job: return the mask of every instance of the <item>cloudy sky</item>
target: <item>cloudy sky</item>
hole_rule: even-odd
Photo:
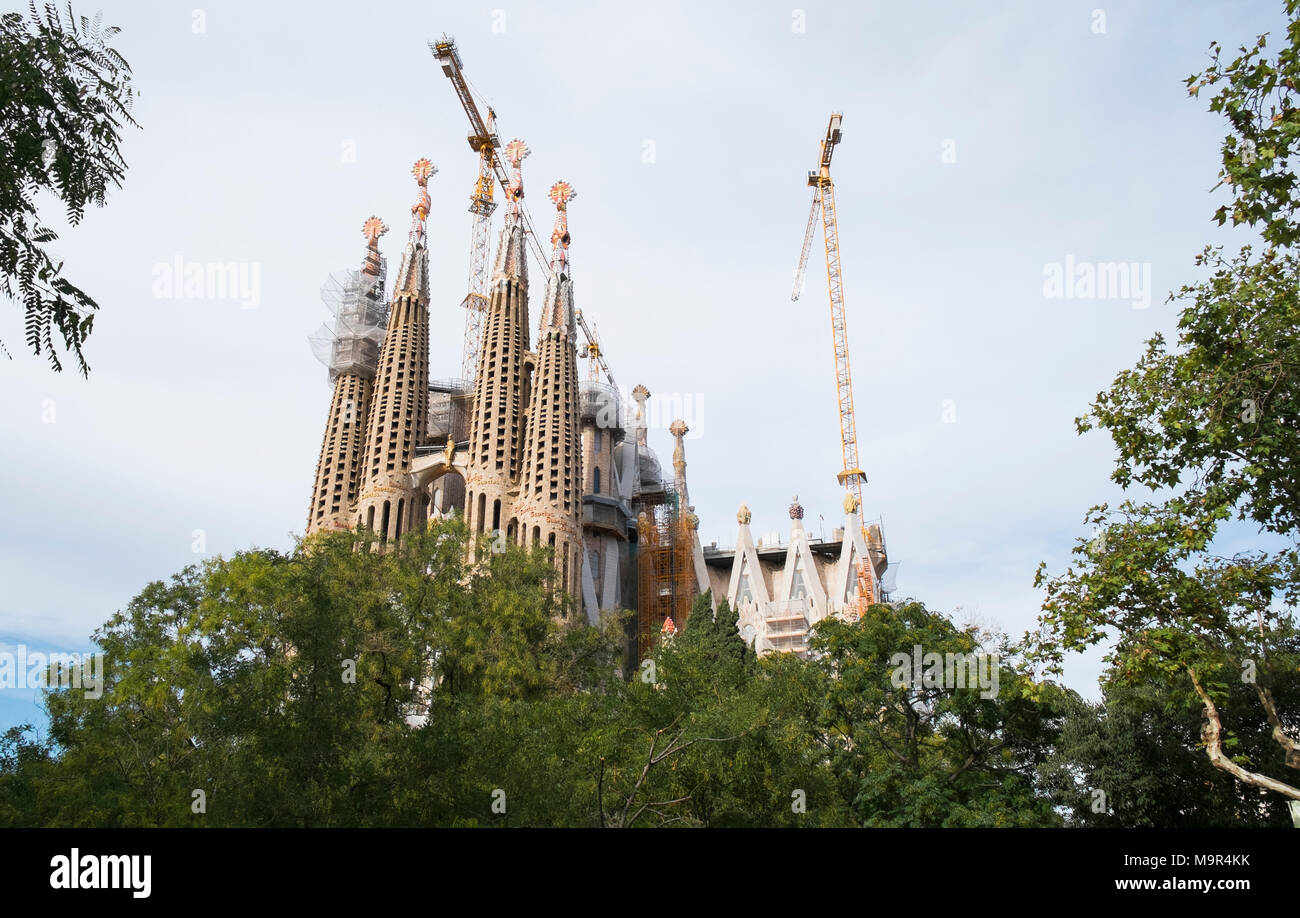
[[[1280,3],[1089,2],[741,3],[210,3],[105,3],[141,93],[126,146],[127,184],[55,245],[71,279],[99,299],[88,381],[23,352],[19,310],[0,308],[0,336],[15,358],[1,361],[0,448],[6,524],[0,532],[0,642],[73,650],[144,585],[204,556],[255,546],[286,548],[303,528],[330,390],[306,338],[326,317],[317,292],[328,273],[360,264],[363,219],[377,213],[394,227],[383,246],[395,266],[414,199],[411,162],[431,157],[432,374],[458,375],[475,159],[465,141],[467,120],[425,41],[453,34],[474,89],[498,111],[502,135],[529,142],[524,179],[537,225],[552,219],[543,191],[560,177],[578,188],[569,214],[577,302],[600,332],[617,383],[679,400],[692,428],[688,474],[705,541],[734,544],[737,506],[749,504],[755,533],[789,530],[787,506],[797,492],[812,530],[841,524],[840,455],[824,266],[818,238],[803,299],[792,304],[789,291],[810,201],[806,182],[831,110],[844,111],[844,139],[835,156],[845,289],[868,517],[882,517],[901,595],[1020,634],[1033,623],[1040,597],[1031,584],[1039,561],[1061,570],[1089,505],[1114,497],[1106,436],[1077,437],[1072,420],[1174,315],[1166,292],[1195,278],[1194,253],[1223,234],[1210,223],[1222,125],[1183,85],[1215,38],[1231,48],[1281,24]],[[160,297],[156,279],[179,259],[183,265],[239,262],[256,282],[248,297]],[[1131,289],[1045,293],[1055,267],[1133,265]],[[0,724],[40,718],[30,692],[0,691]],[[1074,688],[1095,695],[1097,658],[1080,659],[1067,673]],[[668,458],[667,417],[651,442]]]

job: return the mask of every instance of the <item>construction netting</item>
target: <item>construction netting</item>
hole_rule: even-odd
[[[657,484],[662,478],[662,466],[655,452],[648,448],[643,448],[639,455],[639,491],[652,491],[657,490]]]
[[[681,512],[676,491],[665,481],[661,493],[640,502],[636,556],[638,572],[638,588],[637,617],[639,658],[645,660],[665,631],[679,630],[685,626],[697,590],[693,567],[692,542],[693,532],[686,514]]]
[[[469,434],[469,417],[472,404],[472,395],[455,395],[443,392],[431,392],[429,398],[427,436],[429,441],[444,443],[449,438],[456,442],[467,441]]]
[[[432,392],[429,399],[427,435],[430,440],[445,442],[452,431],[453,409],[450,393]]]
[[[582,380],[579,384],[580,417],[593,419],[598,427],[605,429],[618,429],[623,427],[622,407],[618,390],[613,386],[594,380]]]
[[[384,336],[388,313],[385,296],[386,261],[381,259],[379,276],[356,270],[332,273],[321,288],[321,299],[334,318],[333,326],[324,323],[309,338],[314,355],[328,368],[331,382],[340,374],[356,374],[373,377],[376,371],[380,346]]]

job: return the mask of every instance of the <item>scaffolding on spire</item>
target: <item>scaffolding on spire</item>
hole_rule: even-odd
[[[385,298],[386,262],[378,252],[377,239],[389,229],[378,217],[371,216],[363,225],[363,232],[368,241],[367,254],[361,270],[347,270],[331,274],[321,288],[321,300],[334,318],[333,325],[323,324],[309,338],[313,353],[328,369],[331,384],[339,374],[355,374],[373,378],[377,367],[379,348],[385,333],[388,314]]]
[[[676,628],[688,627],[691,607],[698,592],[692,559],[693,514],[682,506],[680,496],[675,487],[664,481],[663,491],[642,497],[642,510],[638,517],[638,537],[635,549],[638,578],[637,605],[638,659],[645,660],[652,654],[657,637],[664,632],[668,621],[673,621]]]

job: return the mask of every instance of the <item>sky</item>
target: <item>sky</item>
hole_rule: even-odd
[[[1282,24],[1281,2],[727,3],[264,3],[105,3],[140,94],[124,145],[127,181],[75,228],[58,219],[56,200],[41,203],[68,276],[99,300],[86,379],[25,352],[18,307],[0,304],[0,337],[14,357],[0,360],[0,452],[6,525],[0,528],[0,649],[89,650],[89,635],[147,585],[205,557],[255,547],[289,548],[303,529],[331,389],[306,339],[327,317],[318,292],[329,273],[360,266],[363,220],[375,213],[393,227],[381,245],[395,271],[415,197],[412,162],[430,157],[431,375],[459,376],[475,159],[463,110],[425,43],[452,34],[476,94],[496,109],[502,139],[524,138],[526,201],[543,236],[554,214],[543,192],[562,177],[579,191],[568,211],[576,304],[596,328],[620,388],[643,384],[688,420],[688,479],[704,543],[735,544],[737,507],[750,506],[755,534],[789,531],[788,505],[797,493],[813,534],[842,525],[839,432],[823,250],[817,237],[802,298],[789,296],[812,195],[807,185],[831,111],[843,111],[843,140],[833,158],[866,517],[882,520],[900,595],[1018,636],[1033,626],[1041,601],[1034,570],[1063,571],[1090,505],[1117,498],[1106,434],[1076,435],[1074,420],[1177,314],[1166,294],[1198,278],[1193,256],[1207,243],[1235,238],[1211,223],[1223,123],[1183,83],[1205,65],[1212,39],[1232,48]],[[180,265],[239,264],[250,287],[226,296],[186,296],[159,283]],[[1122,266],[1128,287],[1093,290],[1051,282],[1057,272]],[[44,719],[30,690],[0,690],[0,726]],[[1094,698],[1101,652],[1071,659],[1066,683]],[[650,438],[666,465],[672,451],[666,411]]]

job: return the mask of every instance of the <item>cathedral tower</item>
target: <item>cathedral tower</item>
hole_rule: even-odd
[[[494,264],[488,307],[482,331],[467,461],[465,513],[471,533],[490,533],[503,529],[511,540],[520,539],[513,507],[523,449],[524,415],[529,395],[528,292],[525,229],[521,212],[523,192],[521,162],[530,153],[523,142],[515,138],[504,149],[513,171],[512,180],[506,191],[507,209]]]
[[[417,203],[412,207],[412,224],[395,285],[386,334],[381,348],[365,444],[364,474],[357,511],[357,522],[379,533],[381,544],[398,540],[403,532],[423,527],[427,513],[424,494],[411,486],[409,475],[417,446],[423,439],[427,422],[429,321],[428,261],[424,227],[430,205],[426,181],[437,169],[426,159],[420,159],[412,169],[419,188]]]
[[[333,394],[317,468],[306,533],[352,528],[363,470],[367,419],[386,312],[384,301],[385,264],[378,250],[378,237],[389,229],[374,215],[362,226],[368,245],[362,269],[332,276],[322,290],[322,297],[335,316],[334,327],[323,327],[312,339],[315,350],[329,368]]]
[[[582,534],[582,458],[579,439],[579,393],[577,372],[576,327],[572,286],[567,255],[570,239],[567,227],[567,203],[576,196],[571,185],[560,180],[549,191],[558,211],[551,239],[553,247],[552,268],[541,308],[536,370],[528,412],[518,507],[520,525],[530,540],[553,546],[563,589],[576,597],[581,596]]]

